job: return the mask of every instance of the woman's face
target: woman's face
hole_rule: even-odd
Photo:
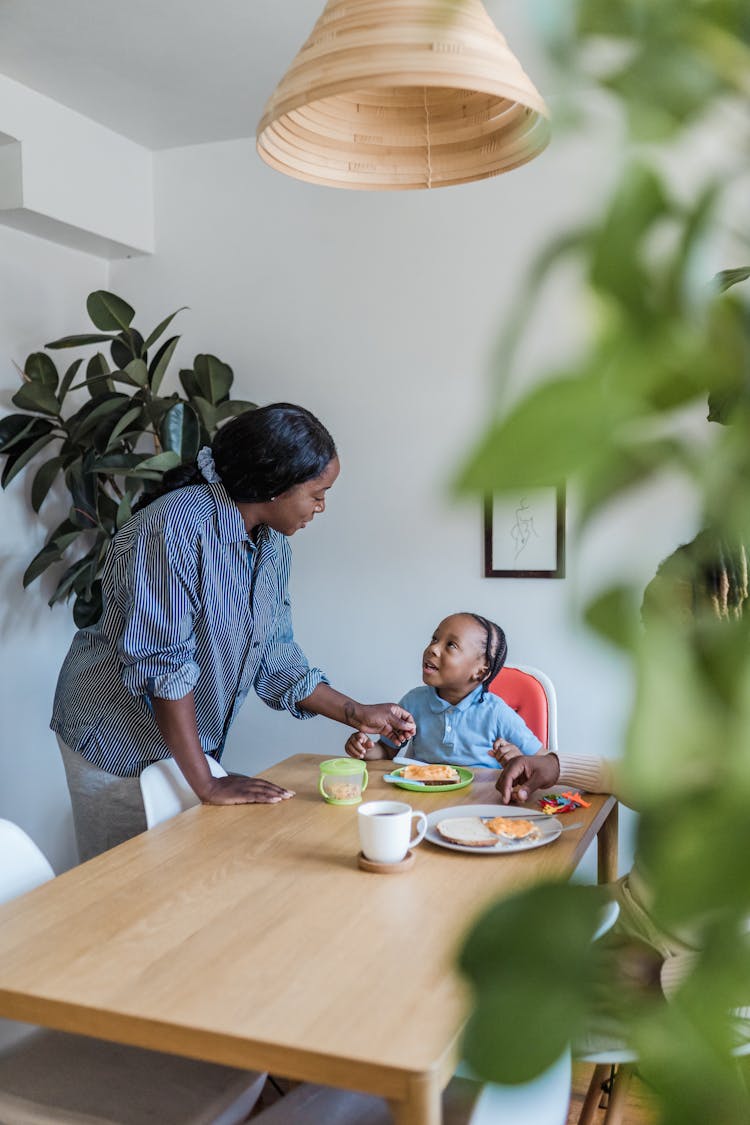
[[[325,510],[326,493],[331,488],[339,474],[340,468],[338,457],[334,457],[328,464],[320,476],[293,487],[266,504],[267,517],[264,521],[273,529],[285,535],[290,536],[307,525],[315,516]]]

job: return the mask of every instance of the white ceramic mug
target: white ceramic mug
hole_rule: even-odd
[[[372,801],[361,805],[358,810],[359,835],[363,854],[369,860],[381,863],[397,863],[403,860],[408,850],[421,842],[427,829],[427,818],[422,812],[414,812],[409,804],[394,801]],[[420,820],[415,837],[410,839],[413,817]]]

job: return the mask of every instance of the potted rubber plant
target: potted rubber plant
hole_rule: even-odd
[[[28,356],[21,371],[22,384],[11,400],[18,411],[0,420],[0,455],[6,460],[0,481],[4,490],[30,463],[39,461],[31,487],[31,506],[38,514],[57,482],[63,482],[70,499],[68,511],[27,567],[22,580],[25,588],[51,567],[64,565],[49,605],[74,598],[73,617],[79,628],[95,622],[101,613],[101,586],[99,578],[110,539],[127,522],[140,495],[159,481],[166,471],[194,459],[201,445],[209,442],[220,423],[256,405],[229,397],[234,377],[230,366],[211,354],[196,354],[191,367],[179,370],[180,391],[164,392],[163,384],[180,337],[166,332],[181,309],[169,315],[145,336],[134,326],[135,310],[120,296],[101,290],[88,295],[86,307],[95,330],[53,340]],[[96,348],[89,358],[77,357],[62,370],[48,352]]]

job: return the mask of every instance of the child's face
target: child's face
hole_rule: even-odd
[[[460,699],[477,687],[487,673],[486,648],[486,636],[483,628],[474,618],[464,614],[457,614],[448,617],[440,623],[423,653],[422,670],[424,683],[436,689],[441,696],[448,692]]]

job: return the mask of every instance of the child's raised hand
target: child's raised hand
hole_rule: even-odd
[[[368,753],[374,751],[376,744],[371,740],[363,732],[357,731],[348,738],[344,748],[348,756],[359,759],[367,759]]]
[[[500,766],[503,767],[513,759],[523,755],[518,746],[502,738],[497,738],[494,742],[490,753],[497,759]]]

